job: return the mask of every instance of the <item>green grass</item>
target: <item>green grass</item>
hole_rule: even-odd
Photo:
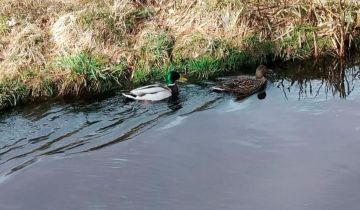
[[[190,75],[195,77],[199,79],[206,79],[214,77],[219,75],[224,72],[235,71],[243,71],[243,69],[247,69],[249,66],[253,66],[259,63],[263,62],[260,57],[252,57],[249,53],[241,51],[234,49],[229,49],[229,53],[225,56],[220,58],[216,58],[209,56],[204,56],[196,59],[192,59],[185,62],[185,67]]]
[[[133,84],[137,85],[148,84],[149,82],[153,82],[161,80],[165,80],[164,79],[168,71],[176,69],[179,73],[183,71],[179,68],[178,67],[177,69],[178,65],[174,63],[163,64],[162,66],[148,66],[148,65],[145,61],[141,60],[137,63],[137,65],[134,72],[132,80]]]
[[[19,80],[5,79],[0,82],[0,109],[16,106],[18,104],[28,99],[29,91],[25,84]]]
[[[260,61],[261,62],[267,62],[273,58],[275,57],[277,48],[276,49],[276,44],[274,41],[268,40],[261,40],[259,39],[259,35],[255,34],[252,35],[244,38],[243,43],[246,51],[249,55],[248,58],[251,63]]]
[[[90,80],[95,79],[95,80],[100,79],[105,79],[105,77],[101,72],[101,65],[99,61],[85,53],[80,53],[74,56],[64,57],[60,59],[58,64],[60,68],[70,69],[71,70],[73,74],[86,76],[86,78]]]
[[[140,56],[142,60],[144,60],[147,66],[144,66],[145,69],[149,70],[153,67],[151,66],[157,66],[155,67],[159,68],[165,64],[170,63],[171,59],[172,52],[174,44],[174,39],[169,35],[167,31],[163,30],[165,31],[155,32],[157,33],[152,32],[146,33],[143,39],[143,41],[140,50]]]
[[[126,62],[122,60],[116,64],[109,63],[100,56],[96,57],[84,52],[75,55],[63,57],[59,59],[53,68],[59,69],[63,71],[70,71],[70,72],[61,83],[57,88],[60,95],[78,95],[84,93],[100,93],[110,91],[116,89],[125,83],[126,79],[124,75],[125,71],[127,67]]]
[[[188,77],[193,77],[199,79],[207,79],[219,75],[224,72],[233,71],[237,71],[241,70],[246,67],[255,65],[262,61],[258,58],[254,58],[248,53],[244,52],[234,49],[227,49],[228,51],[227,55],[217,58],[213,56],[206,54],[200,57],[191,59],[177,59],[167,63],[163,63],[162,65],[150,65],[143,59],[139,61],[135,67],[134,76],[133,74],[132,82],[137,85],[147,84],[151,82],[158,81],[163,81],[167,73],[172,70],[176,70],[180,73],[186,73]]]
[[[149,81],[157,80],[165,76],[171,65],[173,65],[172,58],[171,56],[174,44],[174,39],[165,31],[153,32],[148,32],[142,37],[140,49],[139,58],[136,63],[135,66],[132,81],[136,84],[144,84]]]
[[[7,23],[8,19],[7,17],[0,15],[0,37],[7,35],[9,31],[9,28]]]
[[[205,56],[207,57],[202,57],[198,59],[188,61],[187,66],[189,74],[194,76],[198,78],[203,78],[205,79],[210,77],[221,71],[225,70],[221,60],[217,59],[215,59]]]

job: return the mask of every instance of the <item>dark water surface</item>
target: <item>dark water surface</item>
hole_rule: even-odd
[[[303,209],[320,210],[359,209],[360,191],[360,71],[356,63],[325,62],[325,65],[293,65],[275,69],[276,74],[267,88],[265,99],[261,100],[255,95],[238,102],[234,96],[210,92],[208,90],[212,83],[206,82],[181,86],[181,96],[178,101],[153,103],[141,103],[127,102],[119,95],[95,102],[54,103],[22,107],[0,115],[0,210],[7,210],[158,210],[192,210],[213,209],[256,210]]]

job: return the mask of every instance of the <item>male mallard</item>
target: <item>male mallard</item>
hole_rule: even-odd
[[[245,97],[249,96],[261,90],[265,87],[267,80],[265,77],[269,70],[266,66],[262,65],[259,65],[256,70],[255,77],[255,78],[248,76],[238,76],[237,78],[227,81],[224,82],[214,87],[211,88],[216,91],[220,91],[231,92],[242,98]]]
[[[176,82],[177,80],[182,81],[186,81],[186,78],[182,77],[178,72],[174,71],[170,71],[166,76],[166,85],[160,84],[156,84],[140,87],[132,90],[127,94],[123,93],[124,97],[130,98],[136,100],[157,101],[165,99],[170,97],[171,96],[175,96],[179,94],[179,90],[177,85]]]

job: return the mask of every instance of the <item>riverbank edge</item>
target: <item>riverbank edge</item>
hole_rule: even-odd
[[[110,95],[115,92],[120,91],[125,91],[140,85],[144,85],[163,81],[167,72],[171,70],[175,70],[186,75],[191,80],[213,79],[224,74],[238,73],[243,74],[250,74],[254,73],[256,66],[261,63],[271,66],[275,65],[277,66],[286,65],[291,63],[308,62],[314,60],[315,63],[320,60],[343,60],[340,58],[336,58],[332,56],[310,57],[302,60],[298,59],[287,61],[272,59],[270,54],[260,59],[255,59],[248,53],[237,51],[222,59],[208,57],[204,58],[183,60],[171,63],[161,69],[157,68],[145,75],[141,75],[134,79],[134,75],[131,68],[122,64],[114,65],[104,62],[99,70],[92,70],[83,74],[77,74],[71,75],[77,79],[81,78],[78,84],[74,81],[70,84],[71,88],[67,86],[63,86],[65,81],[52,81],[44,76],[37,78],[32,75],[27,75],[13,79],[4,79],[0,81],[0,88],[1,92],[0,103],[0,110],[4,110],[29,103],[33,103],[37,101],[43,102],[48,100],[79,99],[97,97],[104,95]],[[82,54],[89,59],[95,59],[86,54]],[[118,68],[118,72],[108,70],[113,68]],[[37,84],[31,84],[33,79],[37,80]]]

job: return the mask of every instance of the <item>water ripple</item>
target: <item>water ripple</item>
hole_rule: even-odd
[[[181,93],[178,99],[153,103],[127,101],[120,93],[112,97],[92,102],[83,101],[63,104],[59,103],[47,103],[39,105],[31,105],[0,115],[0,176],[13,173],[36,162],[41,157],[58,155],[62,156],[95,151],[132,138],[139,135],[157,125],[160,121],[169,122],[163,129],[180,124],[181,120],[194,113],[208,110],[223,104],[221,112],[241,112],[244,108],[253,107],[253,100],[257,100],[255,96],[244,101],[235,101],[233,96],[209,91],[209,87],[214,85],[214,82],[201,82],[203,83],[181,86]],[[321,109],[313,109],[318,104],[330,99],[330,94],[342,98],[351,99],[357,96],[360,91],[359,79],[352,76],[359,72],[359,68],[351,68],[342,75],[348,79],[344,80],[336,78],[337,74],[332,70],[332,78],[327,71],[322,75],[314,75],[314,71],[309,71],[305,68],[303,73],[298,75],[298,67],[294,71],[290,71],[273,79],[270,86],[270,94],[277,91],[276,100],[289,101],[303,100],[308,106],[301,106],[313,110],[313,114],[321,113]],[[257,145],[246,142],[241,142],[253,147]],[[335,81],[349,81],[339,85]],[[298,112],[309,112],[299,108]],[[296,104],[288,103],[296,108]]]
[[[179,99],[152,103],[127,101],[120,94],[104,100],[91,103],[81,102],[77,102],[64,105],[53,103],[39,105],[29,106],[20,111],[14,111],[0,123],[0,174],[11,174],[36,162],[41,156],[64,155],[70,155],[80,153],[95,151],[132,138],[142,133],[156,125],[159,121],[167,118],[174,119],[178,116],[188,115],[195,112],[201,111],[215,107],[222,97],[217,94],[211,93],[206,85],[190,85],[186,86],[182,86],[182,94]],[[195,98],[201,94],[202,98]],[[11,129],[11,132],[5,132]]]

